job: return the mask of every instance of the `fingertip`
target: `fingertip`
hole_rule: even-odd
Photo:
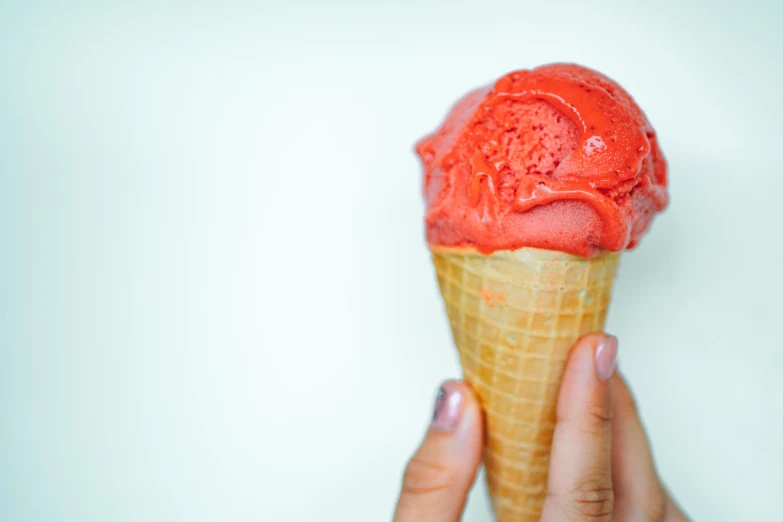
[[[557,408],[558,422],[580,414],[585,408],[585,403],[590,407],[595,405],[609,409],[607,415],[611,415],[612,374],[616,365],[617,349],[617,341],[615,337],[601,332],[592,332],[583,336],[576,342],[569,355],[564,372],[559,395]]]
[[[609,380],[614,373],[617,364],[618,348],[618,341],[615,336],[602,332],[591,332],[582,336],[576,341],[569,354],[566,370],[566,374],[573,370],[572,363],[583,360],[585,373],[588,361],[592,366],[591,368],[600,380]]]
[[[470,386],[463,381],[449,380],[441,384],[437,393],[433,412],[433,416],[430,426],[430,430],[449,432],[455,431],[459,428],[466,429],[470,428],[480,420],[480,408],[477,397]]]
[[[617,364],[617,358],[619,346],[617,338],[611,335],[605,335],[598,343],[595,349],[595,366],[596,372],[600,380],[605,381],[610,379],[615,372]]]
[[[436,396],[432,420],[422,443],[408,463],[404,474],[402,489],[394,521],[423,520],[457,520],[461,511],[480,464],[483,434],[481,412],[477,398],[470,386],[461,381],[446,381],[440,387]]]
[[[483,443],[483,415],[478,398],[471,386],[465,381],[447,381],[448,386],[459,393],[461,397],[461,414],[459,423],[454,434],[454,446],[462,455],[461,464],[467,469],[477,468],[480,462]]]
[[[459,380],[446,381],[451,386],[458,390],[462,396],[463,404],[463,415],[471,415],[469,421],[472,422],[481,417],[481,410],[478,398],[474,390],[467,382]]]

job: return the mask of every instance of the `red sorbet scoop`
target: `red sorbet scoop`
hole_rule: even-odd
[[[432,245],[473,247],[484,253],[530,247],[561,251],[589,257],[603,250],[616,251],[635,247],[655,214],[666,206],[668,200],[665,162],[651,125],[630,96],[617,84],[595,71],[577,65],[557,64],[507,74],[492,85],[471,92],[456,104],[440,129],[416,146],[425,168],[426,222],[428,242]]]

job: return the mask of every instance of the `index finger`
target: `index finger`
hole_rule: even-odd
[[[613,371],[617,350],[617,339],[611,336],[596,333],[587,335],[578,341],[572,351],[563,376],[557,408],[557,422],[554,433],[549,473],[547,497],[543,509],[542,522],[585,520],[611,520],[614,499],[612,479],[611,439],[612,415],[612,381],[605,378]]]

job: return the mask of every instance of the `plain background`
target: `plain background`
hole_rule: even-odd
[[[0,517],[4,522],[61,521],[362,521],[390,519],[404,463],[424,433],[438,381],[460,375],[423,235],[420,165],[411,151],[415,140],[434,129],[458,96],[511,70],[559,60],[584,63],[613,77],[631,92],[653,122],[670,165],[671,205],[655,222],[639,249],[623,257],[607,328],[621,339],[621,368],[635,390],[663,478],[696,521],[779,521],[783,473],[783,344],[780,340],[782,144],[783,10],[771,2],[417,2],[141,3],[132,8],[106,4],[0,3]],[[482,483],[471,496],[465,521],[490,520]]]

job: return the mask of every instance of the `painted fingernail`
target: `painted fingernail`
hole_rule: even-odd
[[[595,366],[598,377],[602,380],[608,380],[613,374],[617,364],[618,344],[617,338],[608,334],[599,344],[595,353]]]
[[[459,421],[461,415],[463,398],[460,388],[453,382],[445,382],[440,388],[436,397],[433,417],[430,428],[437,431],[453,431],[456,427]]]

